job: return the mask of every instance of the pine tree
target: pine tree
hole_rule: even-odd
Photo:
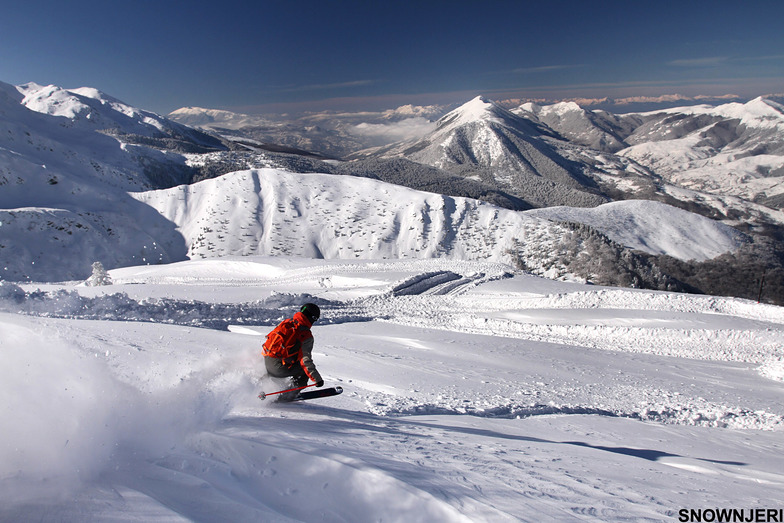
[[[95,286],[112,285],[112,281],[109,275],[104,268],[100,261],[97,261],[92,264],[92,274],[85,283],[88,286]]]

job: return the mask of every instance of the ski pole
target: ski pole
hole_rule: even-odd
[[[279,391],[266,393],[262,391],[259,395],[258,397],[262,400],[266,398],[266,396],[285,393],[285,392],[289,392],[299,390],[306,388],[315,386],[317,384],[313,384],[307,385],[300,387],[293,388]]]

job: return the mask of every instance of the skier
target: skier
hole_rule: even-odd
[[[320,310],[318,306],[312,303],[305,303],[293,317],[282,322],[268,334],[263,346],[263,354],[266,368],[268,375],[277,378],[283,378],[290,377],[292,388],[303,387],[307,384],[309,378],[315,382],[316,387],[321,387],[325,384],[312,359],[312,351],[314,340],[310,329],[320,316]],[[290,400],[297,396],[298,391],[293,391],[280,396],[282,401]]]

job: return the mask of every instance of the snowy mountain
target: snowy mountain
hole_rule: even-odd
[[[440,106],[421,106],[405,105],[394,109],[375,112],[311,112],[301,115],[280,115],[260,116],[221,110],[192,107],[179,108],[166,116],[171,119],[182,124],[208,129],[219,134],[225,138],[250,147],[278,151],[283,147],[292,148],[296,153],[333,158],[347,157],[356,151],[393,142],[421,137],[433,127],[432,120],[443,114],[444,108]]]
[[[776,192],[784,186],[776,176],[761,177],[760,172],[775,173],[775,166],[784,156],[760,155],[744,159],[750,152],[739,153],[724,170],[741,174],[735,177],[747,186],[770,187],[764,194],[729,190],[725,193],[695,184],[680,183],[680,178],[662,171],[652,158],[676,164],[680,155],[690,156],[694,153],[674,138],[720,117],[688,116],[678,110],[648,115],[615,115],[601,111],[587,111],[573,103],[561,103],[543,107],[528,103],[511,112],[482,97],[478,97],[440,118],[435,130],[421,139],[366,152],[384,158],[403,157],[440,168],[454,175],[479,180],[522,199],[533,207],[567,206],[572,207],[594,207],[612,200],[633,199],[656,200],[713,218],[750,232],[759,232],[779,238],[784,234],[784,214],[778,209]],[[743,106],[729,104],[718,112],[722,114],[750,113],[746,120],[761,132],[748,133],[747,148],[753,143],[760,145],[757,151],[774,148],[784,134],[777,124],[775,114],[751,102]],[[754,165],[755,172],[738,171],[738,162]],[[633,151],[658,151],[649,161]],[[698,114],[700,106],[683,109]],[[644,145],[632,146],[635,140],[644,140]],[[757,169],[760,164],[768,161],[769,167]],[[732,176],[722,182],[733,185]]]
[[[653,198],[694,210],[713,217],[721,217],[731,224],[750,223],[762,228],[784,224],[776,209],[781,208],[784,191],[780,173],[784,167],[784,128],[781,102],[772,96],[743,103],[727,103],[716,107],[707,105],[683,106],[646,113],[615,114],[599,110],[587,110],[570,101],[545,106],[527,102],[510,111],[480,96],[431,124],[424,120],[438,114],[438,108],[400,108],[376,114],[313,114],[306,118],[317,125],[274,123],[255,133],[262,143],[275,142],[300,149],[331,154],[342,153],[352,158],[406,158],[491,184],[499,190],[512,192],[536,207],[555,205],[593,206],[619,198]],[[192,111],[202,112],[202,119],[218,111],[182,109],[182,118],[198,118]],[[246,124],[248,116],[221,113],[226,120]],[[329,129],[332,134],[329,140],[317,137]],[[432,128],[423,138],[415,135]],[[362,145],[375,147],[357,152]]]
[[[224,110],[195,107],[183,107],[168,114],[167,118],[173,121],[192,127],[230,129],[235,130],[247,127],[259,127],[273,124],[271,120],[262,116],[239,113]]]
[[[374,125],[384,122],[400,121],[418,118],[427,119],[436,119],[444,114],[444,107],[435,105],[427,106],[417,106],[408,104],[392,109],[375,112],[311,112],[292,118],[311,125],[325,125],[331,127],[338,127],[337,122],[356,124]],[[261,127],[268,126],[285,121],[281,116],[276,117],[272,116],[254,115],[225,110],[196,107],[184,107],[168,113],[167,118],[176,122],[193,127],[198,127],[212,129],[226,129],[237,130],[250,127]]]
[[[33,82],[17,87],[24,97],[21,102],[27,108],[40,113],[62,117],[67,120],[63,125],[87,131],[96,131],[116,137],[125,143],[136,143],[173,151],[188,152],[205,152],[225,149],[224,145],[214,137],[151,112],[130,106],[93,88],[65,89],[53,85],[41,86]]]
[[[298,175],[278,170],[242,171],[194,185],[183,185],[170,190],[142,192],[152,184],[143,173],[155,164],[167,172],[183,171],[183,182],[203,155],[186,155],[121,141],[129,136],[157,139],[189,136],[194,131],[153,114],[141,111],[91,89],[68,90],[29,84],[18,88],[4,84],[2,92],[3,190],[0,199],[2,279],[66,280],[86,278],[93,261],[100,260],[108,268],[145,263],[167,263],[191,257],[260,254],[291,254],[331,258],[438,257],[511,261],[510,252],[523,258],[532,270],[546,271],[548,261],[533,255],[566,231],[555,225],[476,201],[418,192],[368,179],[344,176]],[[475,110],[484,120],[519,119],[479,100],[454,114],[439,129],[444,133],[476,118]],[[722,249],[708,248],[696,256],[700,258],[716,256]],[[727,243],[726,251],[738,247]]]
[[[32,85],[3,87],[4,165],[4,190],[0,196],[0,278],[20,281],[85,279],[95,260],[110,268],[147,263],[169,263],[192,257],[263,254],[282,254],[344,259],[445,257],[449,259],[493,260],[548,277],[668,290],[711,290],[709,273],[697,284],[682,281],[699,271],[689,265],[743,250],[743,255],[720,263],[744,265],[749,257],[759,260],[734,287],[721,287],[724,294],[750,288],[747,279],[766,269],[758,263],[776,263],[775,251],[759,251],[758,241],[727,230],[722,224],[656,204],[621,204],[599,208],[595,213],[524,215],[514,212],[531,206],[517,195],[497,188],[504,182],[494,174],[515,165],[535,165],[564,183],[525,171],[527,197],[584,204],[586,197],[605,201],[565,168],[572,165],[604,185],[603,176],[630,187],[643,180],[641,192],[656,182],[648,169],[622,156],[598,156],[593,166],[584,162],[591,150],[568,142],[541,121],[532,122],[480,97],[445,116],[429,136],[454,155],[465,154],[482,161],[467,165],[451,164],[452,172],[402,158],[376,159],[340,163],[258,150],[181,153],[164,147],[183,140],[197,148],[205,145],[197,132],[89,89],[66,90]],[[701,200],[700,210],[721,208],[740,222],[738,198],[708,195],[662,183],[660,192],[676,202]],[[663,271],[652,256],[669,255],[688,264]],[[414,107],[386,114],[390,121],[420,114]],[[159,172],[158,187],[186,183],[174,189],[147,192]],[[472,137],[468,148],[453,147],[457,136]],[[774,209],[746,202],[766,211],[768,222],[777,220]],[[384,183],[381,179],[430,191],[426,193]],[[626,235],[618,230],[619,219],[632,227]],[[439,151],[425,147],[414,153]],[[531,152],[522,162],[519,152]],[[575,221],[591,225],[575,228]],[[661,230],[671,231],[666,241]]]
[[[603,152],[616,152],[629,146],[623,141],[633,130],[637,122],[629,117],[620,117],[604,111],[593,111],[585,110],[575,102],[562,102],[544,106],[528,102],[511,111],[525,118],[545,125],[569,141]]]
[[[594,181],[584,175],[582,166],[565,158],[555,150],[545,138],[554,136],[551,131],[516,115],[497,104],[482,97],[477,97],[449,113],[436,122],[436,129],[416,142],[384,152],[385,157],[402,155],[412,160],[455,172],[465,176],[491,180],[503,188],[536,206],[563,204],[594,206],[608,201],[597,192]]]
[[[738,103],[725,104],[717,107],[699,106],[669,110],[659,113],[638,115],[646,121],[625,139],[631,146],[618,153],[650,168],[672,183],[683,187],[715,194],[736,196],[781,208],[784,201],[784,105],[762,98],[757,98],[744,104]]]
[[[718,106],[689,106],[637,114],[615,114],[598,110],[587,110],[571,102],[542,106],[528,102],[510,111],[480,96],[442,117],[426,136],[389,144],[405,138],[406,132],[429,127],[425,120],[404,119],[394,125],[379,123],[413,114],[438,114],[435,110],[417,112],[423,108],[404,108],[368,116],[375,121],[356,124],[358,115],[311,115],[318,125],[340,130],[333,138],[343,142],[350,159],[408,159],[441,169],[445,174],[483,183],[492,190],[505,192],[534,207],[561,205],[591,207],[616,199],[654,199],[714,218],[736,227],[779,237],[784,223],[780,202],[781,186],[779,172],[782,155],[778,152],[782,133],[774,97]],[[329,147],[313,139],[312,130],[287,128],[278,122],[276,130],[262,135],[267,141],[276,139],[294,146],[336,153],[342,148],[331,139]],[[376,146],[358,152],[353,148],[365,143],[378,139]],[[410,182],[408,186],[420,188],[428,184]],[[354,122],[348,127],[338,121]],[[411,180],[424,173],[412,173]]]
[[[774,100],[759,97],[746,103],[730,103],[717,106],[703,105],[679,107],[646,113],[616,115],[602,111],[588,111],[573,103],[562,103],[546,106],[527,103],[512,111],[545,126],[569,141],[598,151],[616,153],[643,166],[673,185],[719,196],[734,196],[780,208],[784,182],[784,106]]]
[[[226,149],[216,139],[148,112],[135,109],[92,89],[66,90],[51,86],[43,87],[33,84],[17,87],[0,83],[0,236],[0,279],[67,279],[84,277],[87,259],[102,260],[109,267],[149,262],[169,262],[184,259],[185,245],[166,244],[164,248],[155,241],[161,230],[174,230],[159,214],[130,197],[129,192],[172,186],[191,181],[195,171],[180,151]]]
[[[83,186],[89,191],[93,181],[125,191],[141,190],[172,186],[189,181],[194,173],[186,164],[183,152],[202,152],[227,149],[217,139],[145,111],[135,109],[92,89],[67,90],[52,86],[43,87],[33,84],[16,87],[0,83],[0,103],[2,134],[2,181],[8,185],[2,196],[4,205],[28,206],[47,201],[49,192],[59,193],[53,197],[61,201],[66,194],[77,195]],[[63,184],[80,186],[63,190]]]

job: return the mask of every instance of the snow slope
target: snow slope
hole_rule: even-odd
[[[529,235],[547,242],[549,234],[558,234],[557,229],[546,222],[475,200],[423,192],[369,179],[323,174],[297,174],[275,169],[260,169],[231,173],[222,177],[172,189],[133,194],[135,198],[158,210],[165,218],[175,224],[186,240],[190,257],[210,257],[227,255],[278,254],[333,259],[431,258],[436,257],[471,260],[482,259],[506,262],[513,240],[525,241]]]
[[[729,227],[698,215],[653,202],[618,202],[593,209],[556,208],[519,213],[474,200],[417,191],[373,180],[321,174],[296,174],[274,169],[262,169],[237,172],[193,185],[135,194],[135,198],[158,210],[184,236],[191,258],[229,255],[280,254],[332,259],[438,258],[511,262],[510,252],[522,251],[531,268],[544,267],[549,244],[564,231],[561,227],[546,220],[572,220],[590,224],[624,245],[656,254],[664,253],[683,259],[707,259],[737,248],[743,241],[742,235]]]
[[[4,186],[0,199],[4,207],[29,205],[33,201],[42,204],[54,200],[64,200],[73,201],[82,192],[78,189],[86,184],[88,190],[94,190],[97,181],[101,188],[133,190],[148,189],[152,187],[141,174],[135,155],[114,138],[95,131],[100,128],[87,129],[72,124],[73,120],[64,116],[46,114],[27,108],[23,103],[26,97],[13,86],[0,84],[0,154],[0,179]],[[68,113],[79,110],[73,108],[63,110]]]
[[[781,430],[784,425],[784,309],[733,299],[599,288],[511,274],[503,264],[434,260],[337,262],[281,257],[245,257],[113,270],[114,287],[0,285],[0,417],[0,520],[7,521],[541,521],[673,521],[682,509],[779,509],[784,485]],[[344,386],[343,396],[284,406],[258,401],[261,336],[305,299],[320,302],[324,319],[314,327],[316,363],[329,384]]]
[[[685,260],[693,259],[699,261],[703,261],[737,249],[745,240],[745,236],[735,229],[699,215],[658,202],[643,200],[626,200],[602,205],[592,209],[564,207],[555,207],[526,211],[524,214],[557,221],[568,221],[586,224],[604,233],[612,240],[625,246],[652,254],[666,254]]]

